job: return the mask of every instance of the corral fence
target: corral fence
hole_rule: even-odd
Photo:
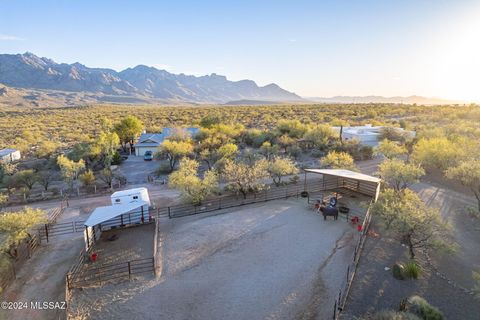
[[[333,311],[333,320],[339,319],[341,312],[344,310],[357,269],[359,262],[362,250],[367,237],[368,231],[372,217],[371,210],[372,204],[375,202],[372,200],[368,208],[364,219],[362,224],[360,236],[358,240],[354,249],[353,260],[352,258],[351,264],[348,265],[346,271],[343,284],[339,290],[339,293],[334,302]]]
[[[92,285],[100,285],[111,281],[131,279],[135,275],[150,273],[154,273],[154,258],[139,259],[110,264],[96,265],[95,264],[89,265],[84,262],[84,252],[81,252],[79,260],[66,275],[66,283],[68,291],[74,288],[86,287]]]
[[[331,181],[311,180],[304,183],[290,184],[277,187],[273,185],[266,189],[256,193],[248,193],[245,197],[241,194],[235,195],[227,195],[205,200],[201,205],[182,204],[161,208],[157,208],[157,217],[163,217],[176,218],[210,212],[218,210],[236,207],[251,204],[281,199],[285,199],[295,197],[307,197],[308,204],[323,196],[328,192],[337,192],[343,194],[354,194],[359,192],[354,185],[343,184],[339,185],[337,181]]]
[[[170,218],[178,218],[203,213],[240,206],[274,200],[291,198],[292,197],[300,197],[305,190],[306,185],[297,183],[278,187],[272,186],[271,187],[256,193],[249,193],[245,196],[240,194],[236,195],[227,195],[206,200],[200,205],[176,205],[157,209],[157,217],[167,216]],[[308,192],[318,192],[325,191],[324,186],[318,181],[312,181],[307,184]]]
[[[0,294],[16,279],[17,270],[19,270],[27,260],[31,258],[42,242],[42,236],[38,229],[36,229],[37,232],[32,232],[27,239],[20,241],[16,247],[10,250],[10,257],[6,256],[0,257]],[[65,203],[62,201],[61,206],[53,209],[48,212],[48,224],[54,225],[55,222],[65,209]]]
[[[61,223],[49,223],[45,224],[37,229],[39,237],[43,241],[49,242],[50,238],[57,236],[73,233],[79,232],[83,232],[84,228],[84,224],[85,220],[79,220],[75,221]]]

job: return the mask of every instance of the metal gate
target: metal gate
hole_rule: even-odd
[[[38,233],[41,240],[42,241],[46,240],[48,243],[49,238],[61,235],[79,232],[83,232],[85,228],[84,225],[85,219],[80,221],[74,221],[62,223],[48,224],[44,224],[42,227],[38,228]]]

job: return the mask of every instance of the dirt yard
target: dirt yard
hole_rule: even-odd
[[[98,255],[98,260],[94,263],[92,263],[92,267],[96,267],[100,264],[118,263],[138,259],[151,258],[153,254],[154,223],[149,224],[122,229],[115,229],[102,232],[101,237],[95,245],[95,251]]]
[[[18,272],[16,280],[8,287],[3,297],[3,301],[16,302],[52,302],[58,302],[65,301],[65,276],[80,251],[84,245],[83,237],[83,233],[72,233],[51,238],[48,244],[42,244],[37,251],[35,251],[31,259],[27,260]],[[33,310],[29,308],[22,310],[0,310],[0,319],[22,320],[25,319],[62,319],[65,315],[65,310]],[[82,216],[81,212],[77,209],[68,208],[59,218],[58,221],[63,222],[71,221]]]
[[[307,207],[304,199],[274,201],[243,207],[229,213],[195,216],[162,221],[160,234],[161,254],[163,258],[162,274],[159,279],[107,285],[101,288],[84,289],[81,293],[75,295],[72,305],[74,314],[81,314],[91,319],[134,318],[149,319],[326,319],[332,316],[333,302],[344,279],[346,266],[352,258],[356,232],[343,218],[336,221],[331,218],[326,221]]]

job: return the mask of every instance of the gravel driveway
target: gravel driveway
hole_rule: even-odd
[[[159,166],[160,162],[155,160],[149,161],[144,161],[143,157],[131,155],[118,167],[118,172],[127,178],[127,184],[137,184],[144,183],[148,182],[147,177],[155,171]]]

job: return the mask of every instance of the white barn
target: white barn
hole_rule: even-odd
[[[21,154],[19,150],[8,148],[0,150],[0,161],[7,162],[13,162],[17,161],[21,159]]]

